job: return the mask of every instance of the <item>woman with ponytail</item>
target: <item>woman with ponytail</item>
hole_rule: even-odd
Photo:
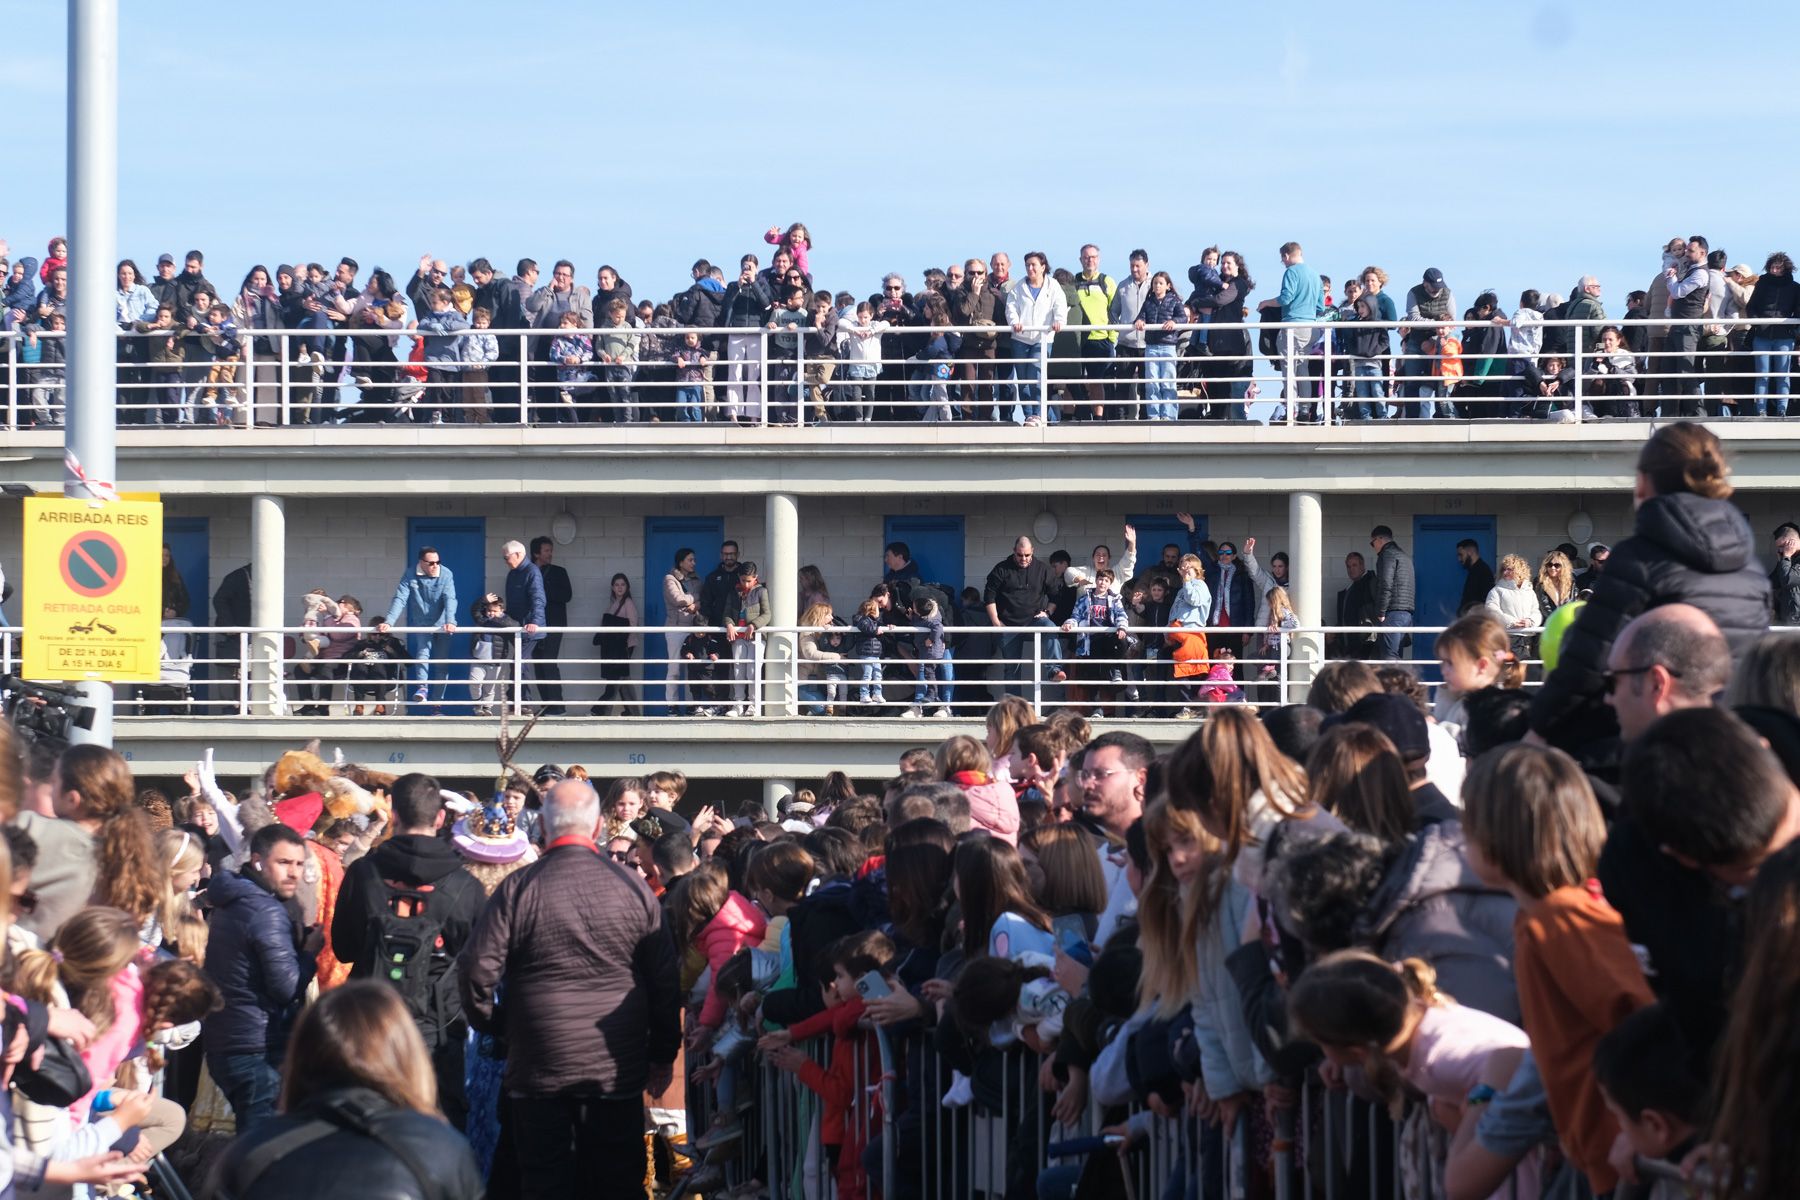
[[[1524,666],[1515,650],[1513,638],[1493,611],[1484,607],[1472,610],[1459,618],[1436,637],[1433,650],[1440,661],[1444,682],[1436,696],[1433,715],[1440,725],[1452,726],[1455,733],[1467,721],[1462,698],[1485,687],[1520,688],[1524,681]]]
[[[1755,540],[1744,514],[1730,501],[1733,491],[1722,447],[1716,435],[1697,423],[1681,421],[1659,427],[1639,454],[1633,498],[1636,511],[1633,535],[1615,544],[1592,596],[1565,636],[1558,664],[1533,700],[1530,719],[1533,739],[1574,751],[1617,725],[1605,702],[1607,656],[1622,628],[1640,613],[1666,604],[1689,603],[1710,615],[1729,641],[1735,662],[1770,625],[1770,584],[1757,560]]]

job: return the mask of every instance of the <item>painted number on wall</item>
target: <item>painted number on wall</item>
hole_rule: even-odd
[[[395,764],[401,764],[405,762],[405,752],[401,751],[390,752],[388,762]]]
[[[628,764],[633,765],[644,765],[648,759],[644,753],[629,753],[627,757]]]

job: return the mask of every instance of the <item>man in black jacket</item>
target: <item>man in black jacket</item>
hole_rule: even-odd
[[[1374,623],[1384,628],[1378,639],[1376,656],[1383,660],[1399,660],[1407,635],[1404,630],[1413,626],[1416,590],[1413,564],[1409,556],[1398,546],[1390,526],[1379,525],[1372,529],[1369,544],[1376,552],[1373,616]]]
[[[339,960],[351,965],[351,978],[389,978],[402,993],[431,1054],[438,1083],[440,1108],[455,1127],[461,1130],[468,1110],[463,1081],[466,1028],[455,973],[455,957],[466,943],[486,898],[480,884],[467,872],[453,846],[435,835],[444,818],[442,790],[435,777],[415,772],[397,779],[392,791],[395,835],[347,868],[332,922],[332,950]],[[401,978],[392,978],[394,955],[414,940],[431,943],[417,949],[430,960],[418,971],[400,969]]]
[[[531,561],[537,565],[542,576],[545,599],[545,621],[552,629],[568,624],[568,606],[572,599],[572,584],[565,569],[553,564],[554,542],[551,537],[540,535],[530,543]],[[544,702],[543,716],[561,715],[564,711],[560,669],[557,663],[563,636],[559,631],[547,634],[532,647],[532,655],[540,702]]]
[[[1800,527],[1792,523],[1782,523],[1775,531],[1774,550],[1777,559],[1770,573],[1773,602],[1773,620],[1776,625],[1800,625],[1800,564],[1795,561],[1800,555]]]
[[[307,862],[303,838],[284,824],[267,825],[251,839],[249,864],[240,873],[215,876],[206,892],[212,914],[203,970],[220,988],[224,1006],[205,1020],[203,1034],[207,1066],[237,1116],[240,1133],[274,1112],[289,1031],[313,974],[323,934],[316,930],[302,941],[293,908]]]
[[[994,566],[987,577],[982,597],[989,623],[996,627],[1016,629],[1034,626],[1054,628],[1047,617],[1051,601],[1052,572],[1048,564],[1035,558],[1035,548],[1030,537],[1022,535],[1016,539],[1013,554]],[[1000,636],[999,655],[1005,662],[1006,693],[1023,695],[1021,683],[1025,660],[1032,654],[1032,640],[1024,633],[1007,633]]]
[[[465,1011],[477,1030],[504,1035],[509,1046],[503,1088],[518,1156],[523,1200],[557,1200],[576,1195],[608,1199],[643,1196],[645,1092],[658,1096],[668,1088],[681,1038],[678,957],[657,901],[640,875],[603,855],[593,840],[600,821],[600,799],[585,780],[565,780],[550,790],[542,809],[546,847],[540,861],[503,879],[484,910],[458,965]]]
[[[1345,566],[1349,582],[1348,586],[1337,593],[1336,624],[1346,627],[1359,626],[1371,618],[1374,576],[1367,571],[1365,558],[1360,552],[1352,551],[1346,555]],[[1337,650],[1333,653],[1339,657],[1362,659],[1368,657],[1372,646],[1371,637],[1363,634],[1348,633],[1335,635]]]
[[[716,627],[725,624],[725,612],[737,588],[738,577],[742,569],[738,559],[739,549],[737,542],[728,540],[721,544],[720,562],[704,580],[699,600],[699,608],[703,623]]]
[[[225,628],[247,628],[251,622],[252,565],[247,563],[225,575],[213,596],[214,621],[217,626]],[[214,652],[209,653],[204,644],[207,639],[202,635],[199,653],[210,658],[236,661],[236,634],[212,634]],[[222,698],[235,702],[240,682],[221,686]],[[217,669],[221,676],[235,680],[237,672],[235,667],[221,665]]]
[[[1472,539],[1464,539],[1456,545],[1457,560],[1466,572],[1464,587],[1456,610],[1459,616],[1485,604],[1488,592],[1494,587],[1495,577],[1492,568],[1481,559],[1479,545]]]

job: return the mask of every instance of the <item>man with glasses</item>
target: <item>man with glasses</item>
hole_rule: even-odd
[[[1004,316],[1004,300],[989,284],[988,268],[980,258],[971,258],[958,270],[964,277],[947,297],[952,324],[960,326],[1000,327]],[[966,385],[962,399],[965,418],[971,415],[970,409],[980,404],[984,395],[990,406],[988,420],[1000,420],[998,408],[993,402],[994,361],[996,350],[996,333],[990,332],[964,332],[958,356],[962,360],[961,373]]]
[[[1016,358],[1016,372],[1021,382],[1028,381],[1038,386],[1022,390],[1011,418],[1016,423],[1035,423],[1027,414],[1037,414],[1041,398],[1041,366],[1039,355],[1068,321],[1069,305],[1061,286],[1048,279],[1047,257],[1040,251],[1032,251],[1025,256],[1026,277],[1012,286],[1006,297],[1006,320],[1011,329]],[[1056,418],[1054,409],[1046,405],[1052,424]]]
[[[1729,683],[1732,661],[1728,644],[1714,621],[1701,608],[1675,603],[1651,609],[1628,623],[1610,648],[1604,680],[1607,704],[1615,711],[1623,741],[1629,745],[1660,717],[1683,708],[1709,707]]]
[[[1376,554],[1373,614],[1376,625],[1383,627],[1377,639],[1377,658],[1388,661],[1399,660],[1407,629],[1413,625],[1416,591],[1414,569],[1410,556],[1396,544],[1391,528],[1379,524],[1371,532],[1369,544]]]
[[[1148,766],[1156,754],[1149,740],[1126,731],[1113,731],[1091,741],[1082,755],[1072,757],[1069,765],[1080,787],[1081,807],[1078,821],[1103,835],[1105,842],[1098,853],[1108,892],[1108,901],[1100,916],[1093,945],[1099,949],[1123,919],[1136,915],[1136,903],[1127,878],[1125,855],[1120,852],[1130,827],[1142,817]]]
[[[545,335],[534,338],[530,347],[531,364],[529,374],[531,380],[542,386],[537,390],[546,404],[555,398],[557,373],[555,365],[548,362],[549,345],[565,313],[574,312],[579,318],[579,328],[592,328],[594,324],[591,297],[588,287],[575,285],[573,264],[567,260],[560,260],[554,264],[551,283],[536,290],[524,303],[524,314],[533,329],[547,331]]]
[[[1145,414],[1140,405],[1146,353],[1146,335],[1142,330],[1128,329],[1119,334],[1118,345],[1121,360],[1116,365],[1115,374],[1120,383],[1116,385],[1115,398],[1123,403],[1122,417],[1129,420],[1143,419]],[[1146,250],[1134,249],[1130,253],[1128,278],[1120,283],[1111,306],[1109,319],[1112,324],[1131,326],[1137,319],[1150,292],[1151,273]]]
[[[409,677],[414,685],[410,701],[425,715],[438,715],[432,705],[441,700],[450,638],[456,631],[457,603],[453,573],[443,565],[441,555],[435,547],[421,547],[415,568],[401,579],[385,617],[376,625],[376,632],[385,634],[396,624],[428,630],[408,634]]]
[[[1100,250],[1095,244],[1085,244],[1080,251],[1081,271],[1075,282],[1076,303],[1083,325],[1104,326],[1108,324],[1118,289],[1117,282],[1100,270]],[[1118,335],[1114,330],[1100,328],[1087,331],[1081,341],[1082,370],[1092,419],[1104,419],[1107,382],[1113,378]]]

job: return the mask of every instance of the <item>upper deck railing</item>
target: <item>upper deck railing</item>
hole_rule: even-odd
[[[116,408],[121,426],[238,428],[409,422],[456,426],[721,423],[803,427],[851,422],[974,422],[1002,426],[1084,421],[1153,422],[1228,420],[1292,427],[1407,420],[1582,422],[1658,416],[1784,419],[1792,396],[1792,324],[1766,318],[1509,323],[1475,321],[1172,323],[1156,326],[839,326],[830,338],[796,325],[475,330],[442,340],[405,327],[328,330],[238,330],[239,351],[220,358],[197,331],[120,332]],[[66,381],[56,333],[27,334],[0,333],[5,423],[13,429],[58,426]],[[1648,339],[1636,352],[1601,338],[1607,328]],[[470,336],[493,338],[469,352]],[[415,342],[431,357],[412,360]]]

